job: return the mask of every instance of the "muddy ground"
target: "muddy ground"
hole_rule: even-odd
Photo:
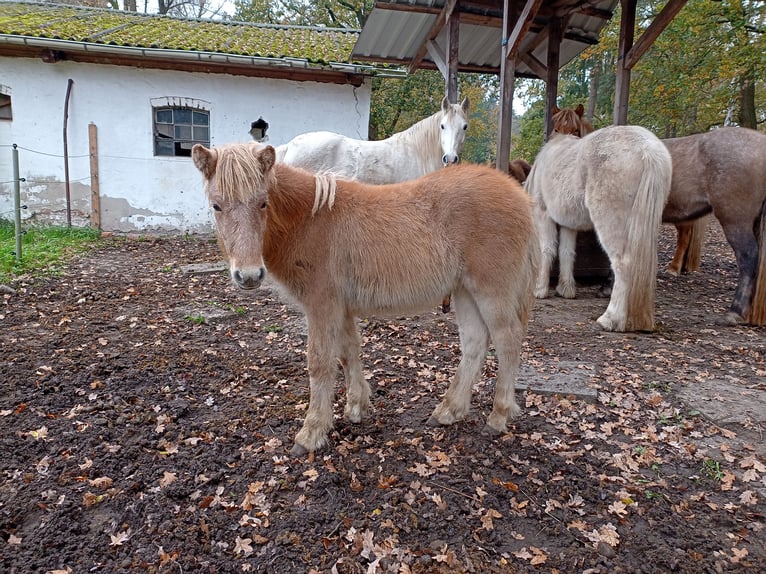
[[[373,417],[358,426],[337,419],[330,447],[313,457],[293,458],[289,451],[308,404],[304,326],[300,313],[267,288],[253,296],[235,292],[224,272],[202,273],[193,265],[218,261],[217,246],[208,238],[110,238],[97,251],[73,260],[59,276],[43,280],[21,279],[3,297],[0,309],[0,572],[33,573],[425,572],[694,573],[766,571],[766,353],[764,328],[720,326],[716,321],[729,305],[737,277],[733,257],[716,224],[710,228],[701,272],[676,278],[659,271],[656,333],[620,334],[600,332],[594,322],[606,305],[594,286],[582,287],[575,302],[554,298],[537,302],[527,338],[517,396],[524,410],[507,435],[492,440],[479,433],[491,404],[495,363],[491,353],[468,420],[445,429],[424,425],[457,365],[459,348],[452,316],[435,311],[414,318],[361,320],[364,365],[374,391]],[[674,241],[668,228],[661,241],[661,268],[669,261]],[[335,417],[342,413],[343,386],[339,380]]]

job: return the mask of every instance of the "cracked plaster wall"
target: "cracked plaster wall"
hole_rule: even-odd
[[[269,122],[268,143],[277,146],[306,131],[330,130],[360,139],[367,139],[371,91],[369,82],[358,88],[344,85],[140,69],[119,66],[65,62],[47,64],[38,59],[0,57],[0,82],[12,99],[13,120],[0,120],[0,218],[13,218],[13,175],[11,143],[19,146],[20,177],[27,179],[20,190],[23,218],[46,224],[66,223],[65,176],[63,136],[64,101],[69,77],[74,80],[70,101],[68,134],[71,211],[73,225],[89,225],[91,212],[91,197],[88,125],[97,125],[101,214],[101,227],[104,231],[161,233],[165,232],[210,233],[213,219],[203,197],[201,177],[189,158],[153,156],[152,121],[152,100],[159,98],[189,98],[204,101],[210,112],[211,145],[250,141],[250,123],[260,116]]]

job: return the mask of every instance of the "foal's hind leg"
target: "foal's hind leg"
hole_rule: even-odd
[[[486,356],[489,339],[489,334],[473,299],[463,289],[453,294],[455,313],[458,324],[462,355],[457,370],[449,387],[444,397],[432,414],[429,422],[444,425],[449,425],[464,418],[470,408],[472,389],[479,378]]]
[[[343,368],[346,382],[346,405],[344,411],[345,420],[358,424],[369,412],[370,385],[364,378],[361,363],[359,356],[360,348],[360,339],[356,324],[355,316],[347,315],[344,320],[340,352],[340,361]]]
[[[519,298],[510,305],[504,305],[504,312],[500,313],[490,304],[483,307],[483,315],[488,324],[498,363],[496,385],[492,411],[487,419],[485,432],[492,434],[501,434],[506,432],[508,420],[514,418],[520,414],[521,410],[515,400],[515,385],[518,374],[521,356],[521,350],[526,331],[526,322],[530,309],[526,307],[525,299]]]
[[[570,228],[560,227],[559,232],[559,277],[556,289],[557,294],[564,298],[573,299],[576,295],[576,285],[574,277],[574,263],[576,255],[576,245],[577,231]]]

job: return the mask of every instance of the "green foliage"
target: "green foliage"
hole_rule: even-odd
[[[323,26],[345,28],[361,29],[372,8],[373,0],[321,0],[313,2],[301,0],[234,0],[235,11],[234,20],[274,24],[283,24],[313,26]]]
[[[22,236],[22,256],[20,264],[16,262],[16,249],[15,228],[14,223],[0,219],[0,283],[7,283],[22,274],[43,275],[55,273],[59,264],[64,262],[79,253],[87,251],[99,243],[100,231],[88,228],[46,227],[31,227]]]

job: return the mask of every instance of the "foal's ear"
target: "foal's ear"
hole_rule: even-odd
[[[465,97],[461,103],[461,106],[464,112],[468,112],[470,105],[470,101],[468,97]]]
[[[584,113],[584,108],[583,104],[578,104],[578,105],[575,109],[575,113],[581,118],[583,117]]]
[[[276,161],[276,155],[275,148],[272,146],[268,145],[258,152],[258,159],[260,163],[262,168],[262,172],[265,173],[272,168]]]
[[[449,111],[450,102],[449,101],[446,95],[445,95],[441,103],[441,110],[445,113]]]
[[[551,114],[552,116],[556,114],[560,111],[562,111],[557,107],[558,106],[554,104],[551,109]]]
[[[210,180],[215,171],[217,160],[217,153],[214,149],[209,149],[200,144],[195,144],[192,149],[191,155],[195,165],[206,179]]]

